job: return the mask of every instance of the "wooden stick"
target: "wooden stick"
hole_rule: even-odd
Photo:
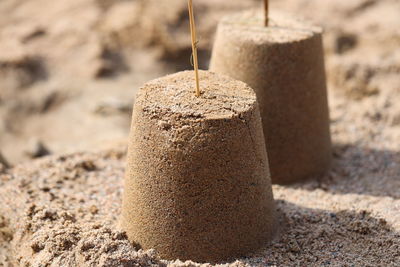
[[[268,27],[269,23],[269,0],[264,0],[265,16],[265,26]]]
[[[197,44],[196,29],[195,24],[193,8],[193,0],[189,0],[188,3],[189,14],[190,24],[191,36],[192,48],[194,68],[195,72],[196,86],[196,96],[199,97],[200,95],[199,75],[198,67],[198,63]]]

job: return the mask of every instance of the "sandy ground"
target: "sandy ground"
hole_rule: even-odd
[[[67,153],[77,151],[95,150],[112,146],[116,143],[125,143],[129,128],[131,109],[136,89],[147,80],[190,67],[191,50],[187,17],[186,2],[181,0],[77,0],[63,1],[41,0],[30,1],[14,0],[2,0],[0,4],[0,123],[0,153],[12,164],[35,157],[40,142],[52,153]],[[400,53],[399,48],[399,0],[324,0],[271,0],[271,9],[283,10],[301,17],[306,17],[324,26],[327,68],[330,93],[334,91],[344,93],[359,105],[370,105],[371,99],[398,90]],[[195,5],[199,39],[200,66],[207,68],[217,20],[224,14],[250,7],[261,7],[261,1],[253,0],[196,0]],[[400,110],[394,111],[387,115],[393,124],[399,124]],[[389,99],[387,104],[383,100],[371,110],[388,108],[395,99]],[[343,110],[354,107],[343,106]]]
[[[67,153],[77,151],[95,150],[126,141],[130,123],[130,114],[135,93],[138,87],[148,80],[181,70],[191,68],[190,63],[191,48],[187,22],[187,6],[185,1],[177,0],[170,1],[146,0],[123,1],[119,0],[81,0],[63,1],[41,0],[30,1],[16,0],[0,1],[0,118],[0,151],[9,162],[14,163],[30,159],[41,142],[51,153]],[[197,6],[201,47],[199,54],[204,58],[200,64],[203,69],[207,67],[213,33],[218,19],[223,13],[254,5],[254,1],[242,1],[236,0],[229,4],[221,1],[200,1]]]
[[[21,165],[7,171],[0,178],[0,213],[4,219],[0,229],[0,265],[9,266],[200,266],[196,263],[175,261],[169,262],[158,258],[155,251],[138,251],[127,239],[126,235],[118,230],[122,188],[122,178],[124,173],[125,149],[93,154],[85,153],[52,157]],[[274,242],[251,255],[225,265],[232,266],[398,266],[400,262],[400,200],[398,191],[390,188],[398,188],[399,156],[388,155],[384,158],[391,162],[378,171],[374,165],[377,157],[374,151],[351,146],[335,148],[335,168],[322,179],[292,186],[273,186],[281,226]],[[359,166],[370,166],[363,169],[360,173]]]
[[[37,1],[5,0],[0,3],[0,150],[5,160],[0,160],[0,232],[0,266],[128,266],[197,265],[190,263],[168,262],[158,258],[155,251],[136,251],[116,226],[120,205],[121,185],[124,169],[124,147],[128,133],[132,104],[137,87],[149,79],[190,67],[190,50],[185,1],[136,0],[132,1],[105,0]],[[396,0],[277,0],[271,2],[271,7],[309,18],[324,26],[326,58],[334,151],[334,161],[331,171],[322,178],[298,185],[273,187],[282,226],[280,235],[271,245],[231,264],[237,266],[400,266],[400,134],[400,34],[400,1]],[[196,6],[202,67],[207,67],[216,22],[222,14],[247,7],[261,6],[259,1],[198,0]],[[45,154],[39,145],[40,141],[52,154],[100,150],[112,147],[123,147],[105,152],[73,154],[69,156],[57,156],[20,164],[11,169],[6,166]]]

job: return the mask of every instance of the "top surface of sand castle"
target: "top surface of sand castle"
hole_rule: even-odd
[[[251,88],[241,82],[236,81],[226,76],[220,75],[210,72],[200,71],[200,75],[201,89],[202,93],[200,97],[195,97],[195,85],[192,71],[185,71],[151,81],[139,91],[137,98],[138,104],[148,112],[154,112],[155,116],[163,117],[165,112],[176,113],[187,119],[219,119],[230,118],[235,115],[251,109],[256,99],[255,95]]]
[[[269,26],[265,28],[264,21],[264,13],[257,10],[249,10],[247,11],[226,16],[221,20],[221,24],[224,25],[224,29],[232,34],[239,34],[241,39],[248,38],[249,40],[262,43],[267,42],[284,43],[292,41],[300,41],[311,37],[316,33],[322,33],[322,28],[314,25],[312,23],[278,12],[272,12],[270,15]],[[228,26],[232,24],[232,28]]]

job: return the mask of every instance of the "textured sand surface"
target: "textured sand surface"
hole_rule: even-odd
[[[120,212],[122,181],[124,170],[124,150],[93,154],[87,153],[48,158],[14,168],[1,176],[0,185],[0,212],[8,222],[1,229],[1,265],[12,266],[11,261],[21,264],[61,266],[161,266],[167,264],[174,266],[197,266],[195,264],[161,261],[154,251],[137,251],[129,242],[125,234],[118,231],[115,226]],[[281,224],[281,234],[271,245],[247,257],[231,263],[232,266],[267,266],[275,264],[279,266],[295,265],[330,266],[354,265],[359,266],[398,266],[400,262],[400,215],[399,211],[400,203],[398,191],[391,192],[382,190],[379,180],[385,179],[387,188],[396,187],[397,178],[390,177],[390,173],[398,170],[398,156],[390,158],[390,162],[379,175],[373,167],[376,155],[369,150],[361,150],[356,147],[348,147],[344,154],[342,149],[337,149],[336,168],[325,180],[296,187],[273,186]],[[360,167],[360,162],[364,162],[365,166],[370,165],[360,176],[358,171],[345,171]],[[365,193],[355,190],[364,188]],[[11,237],[11,246],[6,242]],[[7,254],[8,260],[3,260]]]
[[[199,71],[201,91],[201,96],[195,97],[194,71],[184,71],[151,81],[142,86],[137,94],[132,117],[132,125],[129,142],[121,225],[130,239],[146,249],[155,248],[161,256],[171,260],[177,258],[213,262],[237,258],[259,248],[269,241],[274,233],[275,213],[268,162],[259,109],[255,93],[249,86],[226,76],[204,71]]]
[[[297,266],[399,266],[400,200],[400,52],[399,0],[280,0],[271,2],[271,8],[279,8],[313,20],[324,27],[334,156],[332,170],[322,179],[288,187],[274,186],[273,191],[282,216],[283,234],[272,245],[248,258],[237,261],[233,266]],[[0,62],[0,117],[0,152],[11,163],[21,160],[26,141],[33,136],[43,140],[54,153],[98,148],[120,138],[124,139],[128,136],[131,106],[135,88],[150,79],[185,68],[190,68],[190,43],[186,18],[186,2],[179,0],[94,1],[90,0],[66,1],[40,0],[36,1],[0,0]],[[140,252],[133,249],[124,235],[114,229],[119,214],[125,150],[115,152],[76,154],[62,157],[58,156],[20,165],[6,171],[0,167],[0,266],[12,266],[12,261],[59,266],[128,266],[197,265],[162,261],[152,251]],[[245,1],[201,0],[197,14],[202,62],[206,67],[212,38],[217,19],[225,12],[259,5],[261,1]],[[135,23],[143,16],[154,31],[135,32]],[[135,48],[138,34],[151,45]],[[148,4],[144,12],[135,13],[136,5]],[[124,72],[123,61],[130,67],[130,71]],[[161,3],[163,8],[150,8]],[[115,47],[114,37],[120,38]]]
[[[266,146],[269,158],[272,182],[278,184],[287,184],[304,180],[311,176],[323,175],[330,166],[332,151],[329,124],[329,116],[324,55],[322,37],[322,29],[287,15],[274,12],[269,17],[271,22],[268,27],[264,27],[264,14],[258,10],[251,10],[225,16],[218,25],[210,65],[210,70],[219,73],[224,74],[248,84],[255,92],[259,103],[262,120]]]

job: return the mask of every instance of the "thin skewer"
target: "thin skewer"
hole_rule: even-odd
[[[269,23],[269,0],[264,0],[265,16],[265,26],[268,27]]]
[[[192,46],[193,60],[193,64],[195,72],[196,86],[196,96],[199,97],[200,95],[199,75],[198,66],[197,42],[196,31],[193,8],[193,0],[189,0],[188,2],[189,16],[190,23],[191,37]]]

